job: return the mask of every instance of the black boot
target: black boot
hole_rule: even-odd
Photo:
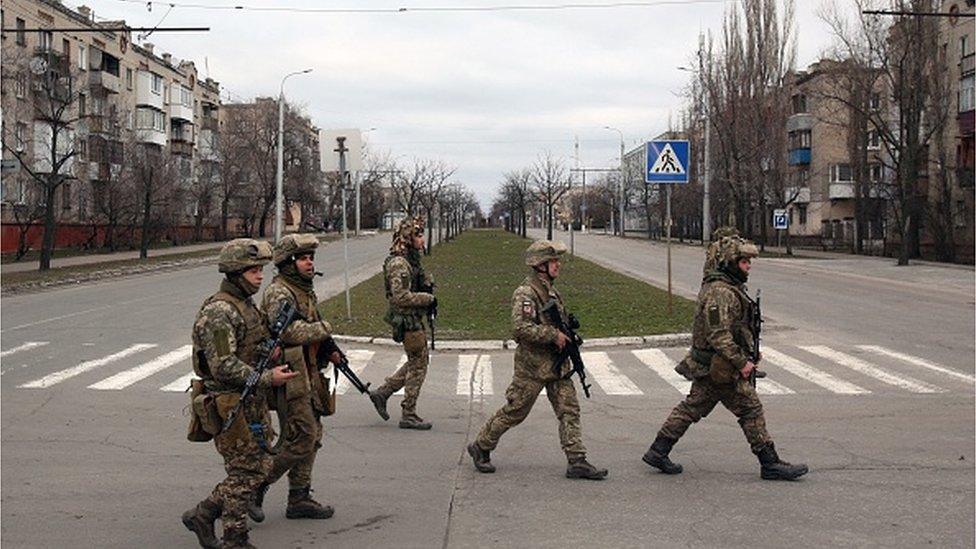
[[[569,463],[566,473],[566,478],[577,479],[604,480],[608,474],[608,469],[599,469],[591,464],[583,457],[572,459]]]
[[[387,410],[387,405],[388,395],[380,390],[377,390],[370,393],[369,397],[373,404],[377,412],[384,421],[388,420],[390,416]]]
[[[220,545],[221,549],[258,549],[250,543],[247,529],[224,529],[223,536],[223,543]]]
[[[183,513],[182,517],[182,521],[185,527],[196,535],[200,546],[206,549],[217,549],[221,546],[215,535],[214,528],[214,522],[219,516],[221,512],[220,506],[208,498],[200,502],[197,506]]]
[[[264,499],[270,484],[262,483],[255,491],[251,502],[248,508],[248,516],[254,521],[259,523],[265,521],[265,514],[262,508]]]
[[[309,518],[312,519],[327,519],[332,517],[334,513],[334,509],[327,505],[323,506],[310,497],[310,488],[306,487],[304,488],[293,488],[289,490],[288,504],[286,511],[286,518],[291,519]]]
[[[755,371],[755,376],[757,379],[766,378],[767,376],[767,372],[763,370],[761,370],[757,368]]]
[[[473,442],[467,446],[467,451],[472,458],[476,469],[482,473],[494,473],[496,469],[490,462],[490,452],[481,449],[477,442]]]
[[[808,472],[808,467],[804,464],[793,465],[787,462],[781,461],[775,449],[775,445],[771,442],[761,448],[757,455],[761,465],[761,478],[767,480],[793,480],[802,476]]]
[[[658,435],[647,452],[643,455],[642,460],[649,465],[658,469],[663,473],[671,475],[679,474],[683,471],[683,467],[679,464],[673,463],[668,456],[673,446],[678,441]]]

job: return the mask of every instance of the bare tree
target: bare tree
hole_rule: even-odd
[[[178,176],[178,166],[162,147],[150,144],[139,144],[131,147],[126,156],[126,176],[131,179],[138,202],[138,216],[141,228],[140,241],[140,258],[148,258],[148,247],[163,226],[166,212],[163,208],[171,201],[175,182]]]
[[[536,195],[545,208],[548,240],[553,238],[553,220],[554,208],[558,200],[569,188],[570,184],[565,167],[560,161],[554,158],[551,153],[542,154],[532,168],[532,181]]]

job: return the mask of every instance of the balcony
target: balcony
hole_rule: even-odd
[[[960,74],[960,78],[964,78],[974,74],[974,59],[976,59],[976,53],[969,53],[961,58],[959,64]]]
[[[171,119],[182,120],[189,122],[192,122],[194,118],[193,110],[191,106],[187,106],[181,103],[170,103],[168,107],[168,113]]]
[[[790,132],[806,130],[812,130],[814,123],[814,116],[808,113],[798,113],[789,117],[786,124],[786,128],[787,132]]]
[[[53,49],[39,46],[34,49],[33,57],[42,59],[47,65],[47,70],[53,72],[56,77],[67,76],[70,72],[70,64],[68,58],[63,53]]]
[[[89,167],[88,176],[90,180],[106,181],[111,178],[111,164],[107,162],[90,162]]]
[[[119,93],[120,89],[120,78],[105,71],[92,71],[89,76],[89,84],[91,91],[96,92]]]
[[[135,130],[136,140],[142,143],[153,144],[161,146],[165,146],[167,143],[167,135],[165,131],[149,128],[139,128]]]
[[[174,139],[170,141],[170,150],[172,154],[187,156],[192,156],[193,152],[193,143],[179,139]]]
[[[829,184],[828,193],[829,199],[833,200],[850,199],[854,197],[854,186],[853,182],[833,182]]]
[[[215,131],[219,131],[219,119],[215,116],[202,116],[200,119],[200,126],[202,130]]]
[[[807,165],[811,163],[811,148],[797,148],[789,151],[788,161],[789,165]]]
[[[148,106],[163,111],[164,109],[164,101],[161,82],[158,90],[153,90],[153,85],[154,75],[149,72],[139,70],[136,74],[136,104],[142,106]]]
[[[810,201],[810,191],[809,187],[803,187],[799,188],[795,187],[789,187],[784,190],[784,202],[788,203],[791,201],[798,204],[809,203]]]

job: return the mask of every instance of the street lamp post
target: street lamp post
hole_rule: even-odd
[[[275,216],[275,230],[274,237],[275,243],[279,242],[281,238],[283,230],[283,213],[284,209],[283,188],[283,148],[284,144],[283,133],[284,103],[283,89],[285,82],[289,77],[301,74],[306,74],[312,71],[312,69],[306,69],[306,70],[294,72],[287,75],[282,79],[280,87],[278,102],[278,121],[277,154],[276,193]]]
[[[624,215],[625,211],[624,198],[625,194],[624,189],[624,182],[625,170],[624,166],[625,146],[623,134],[619,129],[609,126],[605,126],[605,129],[618,132],[620,139],[620,149],[619,178],[618,207],[619,211],[618,218],[619,235],[624,238]]]

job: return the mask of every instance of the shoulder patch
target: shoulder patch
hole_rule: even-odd
[[[719,325],[721,321],[721,317],[718,305],[713,303],[708,309],[708,322],[710,326],[715,326]]]
[[[522,315],[523,319],[529,319],[534,320],[536,316],[535,305],[533,301],[526,299],[522,301],[521,306]]]
[[[223,327],[214,329],[214,343],[218,357],[219,358],[223,358],[231,354],[229,339],[229,331]]]

